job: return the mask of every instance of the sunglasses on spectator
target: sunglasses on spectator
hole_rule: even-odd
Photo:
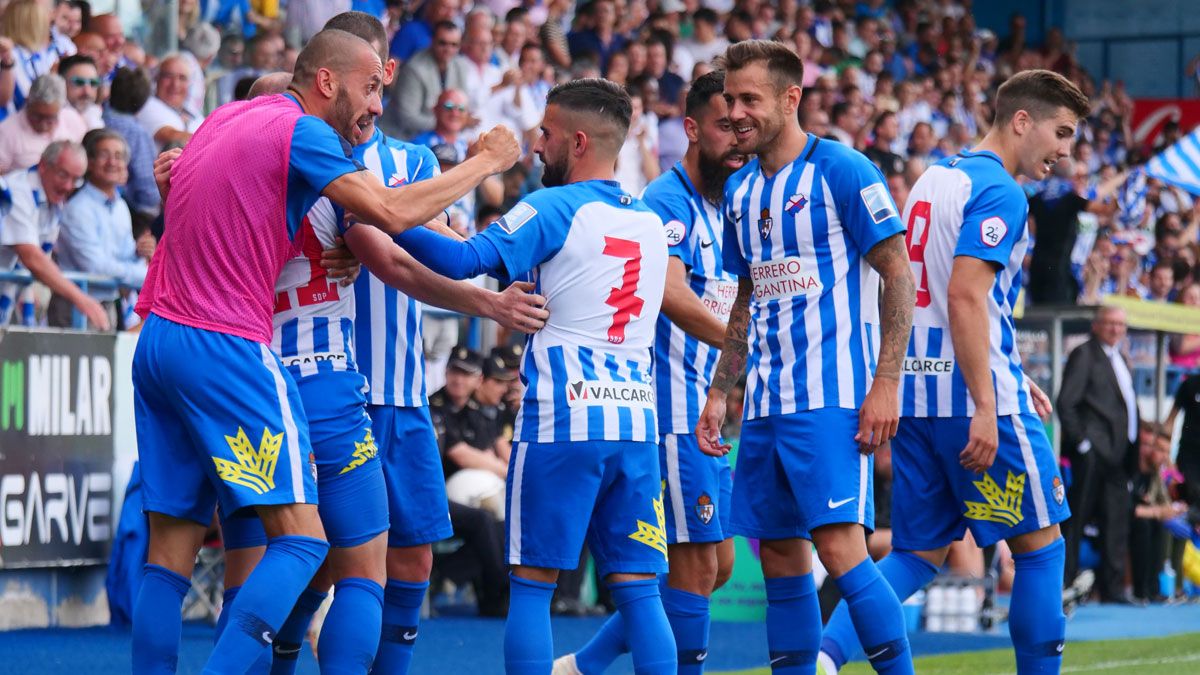
[[[88,85],[86,86],[98,87],[102,84],[100,78],[87,78],[74,76],[69,79],[71,85],[78,87]]]
[[[443,109],[448,111],[452,111],[467,112],[467,106],[450,102],[446,102],[441,105]]]

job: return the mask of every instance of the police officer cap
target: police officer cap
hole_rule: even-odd
[[[499,346],[492,349],[491,355],[502,359],[507,368],[515,370],[519,368],[524,349],[523,345],[519,344]]]
[[[477,353],[464,346],[458,346],[451,353],[447,367],[468,374],[478,374],[482,372],[482,359]]]

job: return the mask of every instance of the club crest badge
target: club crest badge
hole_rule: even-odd
[[[706,493],[702,493],[698,499],[695,508],[698,517],[704,525],[708,525],[712,519],[715,513],[715,506],[712,502],[711,497]]]
[[[769,208],[763,208],[760,213],[760,218],[758,221],[758,225],[762,239],[767,239],[769,236],[773,226],[773,220],[770,214]]]

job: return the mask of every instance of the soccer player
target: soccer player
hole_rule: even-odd
[[[726,413],[726,394],[742,374],[749,349],[745,415],[732,498],[731,532],[761,539],[761,562],[767,590],[767,632],[773,673],[813,673],[820,640],[821,620],[811,569],[812,545],[849,603],[855,627],[863,642],[875,648],[876,667],[888,672],[913,672],[899,601],[867,555],[864,530],[873,528],[872,450],[893,436],[898,419],[898,380],[910,328],[914,290],[903,239],[904,230],[881,173],[863,155],[846,146],[803,133],[797,119],[803,66],[794,53],[776,42],[748,41],[730,46],[725,55],[725,96],[739,152],[759,155],[729,179],[725,189],[724,265],[740,278],[723,348],[696,432],[701,451],[719,456],[730,449],[718,436]],[[879,280],[885,285],[879,319]]]
[[[943,563],[950,545],[969,528],[980,547],[1005,539],[1013,552],[1015,570],[1009,624],[1019,673],[1058,673],[1066,634],[1061,596],[1065,551],[1058,524],[1070,516],[1056,461],[1037,412],[1049,414],[1049,399],[1023,375],[1012,313],[1021,285],[1021,268],[1029,243],[1026,198],[1014,176],[1045,180],[1055,162],[1068,156],[1078,121],[1089,113],[1089,102],[1074,84],[1050,70],[1027,70],[1012,76],[997,92],[995,124],[978,146],[935,163],[914,185],[905,208],[909,257],[918,276],[915,314],[901,388],[903,421],[892,444],[893,479],[892,550],[878,565],[899,597],[906,598],[929,582]],[[855,648],[841,606],[831,618],[822,647],[827,672],[843,664]]]
[[[732,574],[733,543],[728,532],[729,502],[732,481],[727,457],[715,458],[700,452],[693,434],[725,334],[725,324],[737,290],[737,278],[723,270],[721,205],[726,178],[745,164],[745,157],[737,151],[723,95],[724,76],[718,70],[695,79],[686,97],[684,126],[690,143],[683,160],[647,186],[642,199],[664,221],[670,253],[664,299],[655,339],[655,383],[660,441],[660,469],[668,496],[664,502],[670,573],[662,590],[663,603],[678,647],[679,674],[690,675],[703,672],[709,635],[709,596]],[[557,659],[554,672],[568,675],[601,673],[626,647],[625,626],[617,613],[580,652]]]
[[[520,370],[526,389],[516,425],[508,475],[507,511],[507,561],[512,565],[510,609],[504,638],[507,673],[548,675],[552,668],[550,605],[559,570],[576,568],[585,538],[619,609],[637,673],[676,673],[675,643],[661,604],[656,574],[666,571],[666,541],[657,447],[657,428],[651,368],[655,324],[662,300],[668,255],[662,220],[640,201],[626,194],[613,179],[616,157],[629,129],[632,102],[619,86],[601,79],[580,79],[552,88],[535,150],[545,164],[543,185],[480,234],[462,243],[422,229],[405,247],[419,260],[445,275],[465,279],[486,271],[510,278],[532,273],[551,313],[545,328],[529,338]]]
[[[359,172],[338,135],[352,138],[364,114],[379,114],[383,64],[367,43],[341,30],[315,35],[298,58],[290,93],[224,106],[208,119],[170,169],[166,207],[166,234],[153,261],[137,310],[146,320],[134,362],[135,406],[151,536],[145,577],[134,608],[134,673],[173,672],[180,629],[180,608],[203,535],[218,500],[227,515],[252,507],[262,520],[268,539],[266,552],[230,609],[229,627],[218,641],[205,672],[246,672],[272,639],[326,554],[328,545],[316,508],[315,482],[305,463],[311,450],[306,420],[294,382],[269,348],[275,282],[285,262],[300,252],[302,217],[322,194],[351,209],[363,220],[396,233],[428,221],[483,177],[512,165],[519,153],[515,138],[503,131],[484,135],[482,155],[439,178],[394,190]]]

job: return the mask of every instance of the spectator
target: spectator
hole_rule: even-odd
[[[52,26],[54,34],[68,41],[73,40],[82,30],[83,25],[90,17],[90,7],[85,0],[56,0]],[[73,53],[75,48],[73,44],[69,47],[62,43],[63,53]]]
[[[56,74],[47,74],[37,78],[29,89],[27,101],[21,111],[0,122],[0,173],[29,168],[38,162],[42,153],[50,143],[56,140],[80,140],[72,137],[80,128],[64,129],[60,123],[62,111],[66,104],[66,86],[64,80]]]
[[[636,92],[631,92],[632,110],[631,123],[624,143],[618,156],[615,178],[625,191],[633,195],[640,195],[648,183],[660,174],[660,165],[658,151],[658,128],[654,125],[653,117],[644,114],[643,96]]]
[[[580,29],[567,34],[567,41],[571,59],[590,59],[595,61],[603,72],[606,68],[612,54],[623,49],[628,39],[617,31],[618,17],[616,8],[612,0],[592,0],[580,8],[578,17]]]
[[[1150,271],[1146,294],[1143,299],[1155,301],[1168,302],[1174,299],[1175,293],[1175,267],[1173,263],[1166,261],[1160,261]]]
[[[443,382],[429,397],[430,415],[442,449],[444,467],[448,478],[461,467],[449,459],[449,450],[468,435],[474,440],[474,429],[468,430],[467,409],[477,407],[471,397],[482,382],[482,359],[473,351],[465,347],[451,345],[446,351]],[[424,345],[429,346],[428,331]]]
[[[297,44],[307,43],[315,34],[321,30],[328,20],[340,13],[351,10],[351,0],[288,0],[284,31],[289,36],[287,41]]]
[[[1166,555],[1167,533],[1162,523],[1184,513],[1187,509],[1181,504],[1172,502],[1161,474],[1170,464],[1171,431],[1163,425],[1147,424],[1147,433],[1140,435],[1137,467],[1132,478],[1132,492],[1133,510],[1130,531],[1130,550],[1133,599],[1140,604],[1165,602],[1168,598],[1159,592],[1159,574],[1162,570]]]
[[[87,131],[104,126],[102,115],[102,109],[98,103],[99,91],[103,82],[100,77],[94,60],[87,56],[77,54],[65,58],[59,62],[58,72],[64,79],[66,87],[66,98],[70,108],[78,113]]]
[[[899,135],[899,125],[896,114],[884,111],[876,120],[873,130],[874,142],[863,153],[882,170],[885,175],[902,174],[904,170],[904,158],[890,150]]]
[[[50,19],[45,2],[41,0],[15,0],[0,12],[0,103],[5,106],[0,112],[0,119],[10,117],[23,108],[30,97],[33,84],[39,77],[53,72],[55,64],[64,55],[51,40]]]
[[[1195,369],[1200,368],[1200,334],[1185,334],[1181,335],[1172,335],[1169,344],[1169,351],[1171,363],[1176,366],[1189,369]],[[1200,307],[1200,283],[1189,283],[1180,290],[1175,301],[1180,304],[1195,308]]]
[[[79,55],[84,55],[93,59],[97,66],[98,71],[106,82],[110,81],[116,69],[117,57],[109,52],[102,37],[98,33],[86,32],[81,32],[74,39]]]
[[[465,91],[470,81],[467,63],[458,57],[463,34],[455,24],[443,22],[436,25],[433,32],[433,44],[427,49],[416,53],[403,66],[398,79],[398,84],[380,121],[386,132],[405,138],[410,138],[434,128],[436,122],[433,109],[445,89]],[[473,111],[468,111],[467,126],[474,126]]]
[[[520,72],[515,69],[505,71],[492,62],[493,50],[492,30],[479,24],[468,29],[463,33],[462,57],[466,64],[467,81],[465,90],[471,100],[470,109],[480,115],[484,110],[494,92],[517,83],[520,79]]]
[[[128,147],[120,134],[107,128],[90,132],[85,139],[88,161],[85,184],[68,201],[62,220],[62,232],[55,250],[63,270],[82,272],[115,278],[123,285],[140,286],[144,280],[148,261],[153,252],[153,238],[134,241],[130,211],[116,190],[127,181]],[[48,319],[52,326],[71,326],[71,304],[59,295],[51,299]],[[97,291],[92,294],[104,302],[112,324],[116,325],[118,291]]]
[[[687,85],[680,76],[669,70],[669,41],[661,35],[650,38],[646,43],[647,63],[646,72],[658,81],[659,101],[651,108],[661,121],[678,117],[682,114],[682,95]]]
[[[1114,307],[1100,307],[1092,326],[1092,339],[1072,351],[1063,372],[1063,380],[1057,403],[1062,429],[1063,456],[1070,462],[1073,480],[1068,497],[1072,516],[1066,527],[1067,553],[1065,578],[1069,584],[1078,572],[1079,547],[1084,526],[1095,520],[1099,521],[1103,547],[1101,572],[1097,579],[1102,602],[1128,604],[1130,600],[1124,589],[1125,563],[1128,552],[1130,499],[1128,484],[1137,450],[1139,416],[1130,367],[1120,348],[1126,334],[1125,310]]]
[[[936,147],[937,139],[930,124],[926,122],[918,122],[915,127],[909,139],[908,158],[920,160],[926,167],[934,161],[933,152]]]
[[[448,498],[458,503],[487,510],[499,520],[505,519],[504,495],[514,420],[503,406],[503,400],[511,381],[517,378],[516,371],[508,369],[500,357],[490,356],[483,360],[482,379],[474,389],[471,398],[464,407],[456,425],[446,425],[445,432],[440,437],[444,455],[443,460],[447,479],[446,486]],[[460,376],[456,371],[448,374],[446,391],[451,390],[451,380],[458,380]]]
[[[1174,430],[1177,418],[1182,412],[1183,420],[1175,461],[1176,466],[1184,478],[1185,500],[1194,507],[1200,507],[1200,376],[1193,374],[1183,381],[1176,391],[1171,410],[1165,423],[1168,433]]]
[[[70,141],[56,141],[46,148],[36,168],[9,173],[3,180],[12,199],[12,209],[0,218],[0,271],[12,271],[19,261],[34,278],[68,301],[102,330],[108,330],[108,317],[102,306],[64,276],[49,255],[58,236],[63,207],[69,195],[82,180],[87,165],[86,156],[82,147]],[[5,289],[0,300],[0,326],[8,325],[15,295],[14,289]]]
[[[199,23],[191,29],[181,43],[181,54],[189,68],[189,87],[185,105],[189,109],[201,112],[209,110],[206,106],[206,96],[208,84],[206,72],[217,57],[221,44],[220,33],[208,23]]]
[[[414,143],[432,148],[439,145],[448,145],[456,151],[456,161],[461,162],[467,158],[468,141],[462,133],[470,118],[467,97],[460,89],[448,88],[439,95],[433,110],[434,124],[433,129],[419,134],[412,139]]]
[[[201,9],[199,0],[179,0],[174,4],[167,2],[154,3],[150,6],[144,19],[146,31],[145,48],[153,54],[165,53],[174,49],[183,43],[190,30],[200,23]],[[173,45],[169,32],[170,14],[173,9],[176,13],[175,40]]]
[[[547,87],[542,75],[545,69],[545,59],[542,49],[536,45],[530,44],[522,48],[519,63],[519,78],[517,82],[500,88],[492,93],[481,115],[488,123],[503,124],[525,140],[526,148],[533,146],[544,110]]]
[[[131,208],[136,212],[153,216],[158,214],[162,202],[153,174],[153,163],[156,156],[156,146],[152,137],[137,121],[136,116],[150,98],[150,80],[142,70],[125,68],[118,71],[112,81],[110,98],[103,114],[104,121],[109,129],[118,133],[123,137],[129,148],[129,178],[124,192]]]
[[[861,129],[858,120],[858,115],[850,103],[844,101],[834,104],[830,117],[832,124],[829,131],[836,140],[851,148],[856,147],[858,133]]]
[[[200,112],[189,108],[187,103],[189,92],[190,69],[185,59],[178,54],[172,54],[163,59],[157,72],[155,95],[148,100],[136,117],[139,123],[153,138],[159,151],[170,145],[184,145],[204,120]]]
[[[546,20],[537,31],[538,37],[552,64],[559,68],[569,68],[572,61],[565,27],[567,21],[566,16],[571,13],[573,3],[569,0],[549,0],[547,7],[547,15]]]
[[[431,47],[434,41],[435,28],[441,23],[452,22],[459,18],[460,8],[460,0],[426,0],[418,16],[405,23],[392,39],[390,46],[390,55],[402,65],[418,53]]]
[[[112,71],[104,74],[110,80],[117,68],[126,67],[134,65],[127,57],[125,52],[126,38],[121,22],[117,15],[111,13],[95,16],[87,23],[87,32],[98,34],[105,44],[105,50],[108,54],[108,60],[112,65]],[[97,59],[98,66],[101,61]]]
[[[506,70],[519,68],[520,57],[523,49],[527,44],[535,44],[528,42],[529,30],[529,25],[525,17],[527,11],[519,7],[513,9],[506,15],[499,44],[494,51],[494,57],[500,67]]]
[[[279,35],[265,34],[258,34],[245,45],[245,51],[249,63],[233,69],[225,74],[218,80],[216,86],[219,105],[235,100],[234,89],[237,83],[244,78],[256,79],[265,74],[278,70],[285,45],[283,39]]]
[[[717,13],[708,7],[701,7],[692,16],[692,36],[682,41],[681,46],[689,52],[694,62],[701,63],[710,62],[718,56],[723,55],[729,43],[726,38],[718,34],[718,29],[720,21]]]

